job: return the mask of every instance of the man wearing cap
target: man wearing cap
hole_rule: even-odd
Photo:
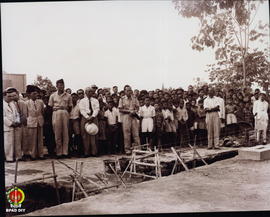
[[[15,113],[16,109],[13,103],[11,103],[16,96],[17,92],[18,91],[14,88],[7,88],[3,93],[3,110],[4,130],[4,142],[5,158],[6,162],[14,162],[15,143],[14,142],[15,138],[14,135],[15,129],[19,124],[16,120],[16,118]]]
[[[37,98],[38,94],[39,94],[40,90],[39,88],[33,85],[28,85],[27,88],[27,92],[29,95],[29,99],[26,103],[28,112],[27,121],[28,133],[29,135],[28,142],[30,154],[32,160],[37,159],[43,159],[43,130],[44,120],[43,116],[44,112],[44,104],[42,100]]]
[[[214,96],[214,92],[215,93],[213,88],[210,88],[208,92],[209,96],[204,100],[204,106],[206,114],[206,121],[208,137],[208,149],[213,149],[211,148],[218,149],[219,142],[220,128],[220,119],[219,115],[220,109],[220,102],[218,98]]]
[[[136,115],[139,109],[139,103],[137,98],[133,96],[132,95],[132,90],[130,86],[126,85],[125,90],[125,96],[121,97],[119,101],[119,112],[123,115],[121,115],[124,138],[125,153],[129,154],[132,152],[130,151],[131,145],[131,134],[133,137],[134,141],[138,147],[139,145],[140,147],[139,128],[139,124],[137,120]]]
[[[86,132],[85,128],[85,124],[88,123],[93,123],[97,125],[98,126],[97,114],[98,115],[100,109],[99,107],[99,103],[97,99],[93,97],[95,93],[95,89],[91,87],[87,87],[85,90],[85,94],[86,96],[82,99],[80,100],[79,104],[79,108],[81,115],[81,135],[83,140],[84,150],[84,157],[89,157],[90,155],[95,156],[97,156],[98,151],[97,147],[96,136],[94,135],[90,135]]]
[[[256,139],[258,143],[260,140],[260,134],[262,130],[263,136],[263,144],[266,144],[267,140],[266,140],[268,121],[269,117],[268,116],[268,102],[264,101],[266,96],[264,92],[261,92],[260,95],[259,99],[254,102],[253,110],[253,114],[255,119],[255,123]]]
[[[50,97],[48,105],[52,107],[53,109],[52,122],[55,135],[56,149],[56,154],[58,158],[63,157],[68,157],[68,149],[69,137],[68,133],[69,119],[69,112],[71,111],[72,105],[72,100],[71,95],[64,91],[64,87],[65,87],[63,79],[61,79],[56,82],[57,91],[53,93]]]

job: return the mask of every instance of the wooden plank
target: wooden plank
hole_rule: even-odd
[[[149,154],[153,152],[148,151],[138,150],[134,150],[131,152],[145,154]]]
[[[133,165],[134,164],[145,166],[149,166],[156,167],[156,164],[146,163],[145,162],[133,161]]]
[[[126,173],[133,174],[131,175],[143,176],[155,179],[157,178],[154,176],[152,176],[144,174],[131,172],[127,171]]]
[[[177,158],[183,166],[186,171],[189,171],[188,167],[186,165],[179,155],[178,155],[176,151],[172,146],[171,149]]]
[[[119,187],[120,184],[116,184],[116,185],[107,186],[100,188],[91,190],[87,190],[85,191],[87,194],[92,193],[103,190],[109,189],[115,187]],[[78,192],[77,195],[83,194],[83,192]]]
[[[156,154],[157,152],[157,151],[146,155],[137,157],[134,159],[139,160],[143,159],[148,158]]]
[[[16,183],[11,184],[14,186],[20,186],[28,184],[31,184],[33,182],[43,180],[57,177],[57,175],[53,176],[55,175],[50,175],[52,176],[45,177],[35,178],[27,181]]]

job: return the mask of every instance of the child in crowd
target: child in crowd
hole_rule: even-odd
[[[163,105],[162,113],[163,113],[165,129],[164,128],[165,134],[164,132],[164,137],[163,137],[165,145],[168,146],[175,145],[176,135],[176,128],[174,120],[174,116],[173,112],[172,103],[170,102],[164,102]]]
[[[139,116],[142,118],[141,125],[142,144],[150,144],[150,147],[152,147],[152,133],[154,125],[153,119],[155,115],[155,108],[151,105],[150,104],[150,99],[149,97],[145,97],[144,104],[144,106],[140,107],[139,112]]]
[[[200,146],[200,145],[205,146],[203,145],[207,145],[207,132],[205,119],[206,117],[206,113],[203,106],[203,100],[199,100],[198,103],[197,113],[196,118],[195,126],[196,144]]]
[[[226,120],[227,125],[234,123],[237,123],[237,119],[235,114],[236,114],[237,109],[235,105],[233,104],[231,99],[228,99],[227,101],[227,105],[225,106]]]
[[[76,93],[72,93],[71,95],[72,99],[72,109],[70,113],[69,128],[69,154],[75,156],[82,155],[83,153],[82,141],[80,135],[80,112],[78,103],[78,96]]]
[[[108,107],[104,114],[104,116],[107,120],[107,127],[108,153],[110,154],[114,154],[118,152],[120,152],[119,140],[119,136],[118,119],[119,114],[118,112],[116,107],[115,109],[114,102],[112,101],[108,101]]]
[[[185,106],[184,105],[184,101],[182,99],[179,102],[179,106],[175,109],[177,110],[176,114],[176,117],[178,121],[178,130],[177,135],[178,133],[178,138],[180,145],[186,144],[187,140],[187,132],[188,134],[187,126],[188,114]]]
[[[158,149],[162,148],[162,138],[164,131],[164,119],[161,107],[160,105],[156,103],[154,106],[155,108],[154,126],[153,132],[154,136],[153,138],[154,138],[153,144],[158,147]]]

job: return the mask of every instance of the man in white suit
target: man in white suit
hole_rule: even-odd
[[[15,137],[14,138],[15,127],[19,126],[18,118],[16,121],[15,111],[16,113],[16,108],[15,108],[13,103],[12,102],[14,98],[15,98],[17,94],[17,90],[14,88],[7,88],[3,93],[3,109],[4,129],[4,142],[5,156],[6,162],[14,162],[15,149],[15,145],[14,141]]]
[[[257,142],[261,141],[260,140],[260,134],[262,130],[263,136],[263,144],[266,144],[267,140],[266,142],[267,129],[269,116],[268,118],[268,102],[265,101],[265,97],[266,97],[264,93],[260,93],[260,98],[254,102],[253,110],[253,114],[255,119],[255,123],[256,137]]]

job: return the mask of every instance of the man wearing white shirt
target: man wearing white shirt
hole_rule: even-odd
[[[145,105],[139,108],[139,116],[143,118],[141,124],[142,139],[142,143],[145,144],[147,143],[151,145],[149,146],[152,146],[152,134],[154,125],[153,122],[153,118],[155,115],[155,109],[154,107],[150,105],[150,99],[151,98],[147,97],[145,99]],[[147,140],[149,141],[146,141]]]
[[[97,116],[99,112],[99,103],[97,99],[93,97],[96,90],[90,87],[85,88],[85,94],[86,96],[82,99],[80,100],[79,105],[80,112],[82,116],[81,121],[81,135],[83,140],[84,148],[84,152],[85,156],[83,157],[88,157],[91,155],[96,157],[98,152],[97,147],[96,136],[89,135],[86,131],[85,129],[85,125],[87,122],[90,123],[95,123],[98,127],[98,123]]]
[[[15,107],[11,105],[12,100],[16,97],[17,91],[15,88],[7,88],[3,93],[3,110],[4,130],[4,142],[5,158],[6,162],[14,162],[15,143],[14,136],[14,132],[15,132],[14,128],[20,124],[15,122],[15,115],[14,111]]]
[[[208,136],[208,149],[213,149],[211,148],[218,149],[219,142],[220,128],[220,117],[218,112],[220,111],[220,100],[216,97],[214,95],[214,89],[210,88],[208,93],[209,95],[204,101],[204,106],[206,113],[206,121]]]
[[[263,136],[263,144],[266,144],[266,138],[268,122],[269,117],[268,116],[268,104],[265,100],[265,94],[261,92],[259,100],[256,100],[254,103],[253,110],[253,114],[255,118],[255,123],[256,139],[258,143],[260,140],[260,134],[262,130]]]

